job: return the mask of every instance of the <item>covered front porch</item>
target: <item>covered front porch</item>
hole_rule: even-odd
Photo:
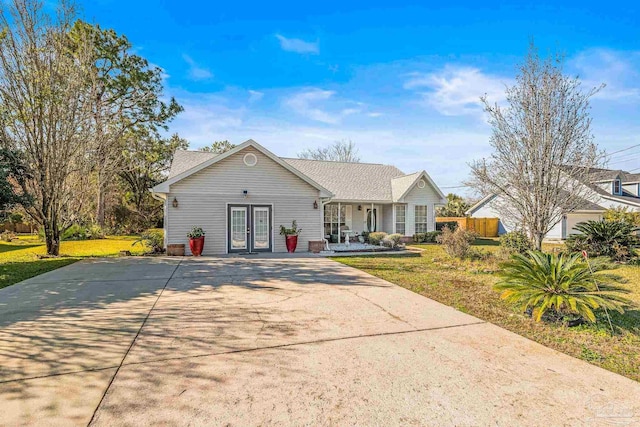
[[[357,203],[351,202],[331,202],[323,206],[324,237],[330,245],[359,244],[364,244],[368,233],[377,232],[384,232],[390,234],[395,232],[394,215],[394,205],[368,202]]]

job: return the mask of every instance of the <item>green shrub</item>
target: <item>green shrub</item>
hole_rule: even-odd
[[[613,222],[620,221],[625,222],[637,227],[640,226],[640,212],[630,211],[628,207],[619,207],[617,208],[608,209],[603,215],[604,220],[609,222]]]
[[[516,253],[525,253],[533,249],[533,246],[527,235],[523,232],[519,231],[513,231],[507,233],[500,236],[500,245],[502,249],[506,252],[511,254]]]
[[[85,227],[78,224],[74,224],[62,232],[61,236],[61,240],[87,240],[87,231]]]
[[[437,240],[438,236],[442,235],[442,231],[433,231],[425,233],[425,243],[437,243]]]
[[[638,237],[634,233],[637,229],[631,224],[623,220],[609,221],[600,220],[602,221],[589,221],[577,224],[574,228],[583,234],[571,235],[566,242],[566,246],[570,252],[586,251],[590,257],[606,256],[615,261],[625,261],[635,256],[635,249],[639,243]]]
[[[536,322],[542,319],[559,320],[568,315],[578,316],[591,322],[597,321],[593,310],[605,308],[623,313],[622,305],[630,303],[626,299],[611,292],[629,292],[623,288],[613,285],[621,281],[621,277],[601,272],[609,267],[606,263],[597,260],[591,261],[591,270],[587,263],[583,261],[580,254],[548,254],[537,251],[530,251],[525,254],[514,254],[510,261],[501,265],[502,270],[499,274],[504,278],[493,287],[501,293],[501,298],[516,305],[524,312],[531,311]]]
[[[440,231],[430,231],[432,232],[421,233],[417,233],[413,235],[413,241],[416,243],[436,243],[436,238],[443,233]]]
[[[473,243],[478,236],[475,232],[458,228],[453,231],[447,227],[443,227],[442,234],[436,237],[437,242],[443,245],[443,248],[448,255],[458,258],[465,258],[472,253],[471,243]]]
[[[436,231],[443,231],[444,228],[448,228],[452,231],[455,231],[458,227],[458,222],[454,221],[444,221],[442,222],[436,222]]]
[[[102,228],[98,225],[97,224],[93,224],[86,228],[86,235],[88,239],[104,239],[105,237],[105,233]]]
[[[362,238],[363,236],[364,243],[369,243],[369,236],[370,232],[367,231],[363,231],[361,234]]]
[[[382,240],[383,244],[384,245],[393,249],[397,248],[401,245],[401,241],[403,237],[403,235],[401,234],[395,233],[387,236]]]
[[[369,234],[369,243],[373,245],[379,245],[382,240],[387,236],[387,233],[383,232],[372,232],[370,233]]]
[[[147,246],[151,251],[153,253],[162,253],[164,250],[164,232],[159,229],[151,229],[142,233],[139,239],[133,242],[132,246],[139,244]]]

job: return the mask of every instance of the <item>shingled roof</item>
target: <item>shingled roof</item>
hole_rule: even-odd
[[[330,161],[324,161],[290,158],[282,158],[280,159],[331,192],[335,200],[381,201],[398,201],[410,188],[423,172],[418,172],[407,175],[395,166],[370,163],[353,163]],[[177,150],[174,155],[168,179],[175,177],[217,156],[217,154],[208,152]]]
[[[391,183],[392,179],[406,176],[403,172],[394,166],[368,163],[353,163],[286,158],[283,160],[333,193],[336,200],[357,200],[390,201],[394,198]]]

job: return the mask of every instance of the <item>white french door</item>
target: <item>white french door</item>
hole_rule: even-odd
[[[247,209],[246,207],[230,207],[230,250],[234,251],[247,250],[248,245]]]
[[[227,224],[228,230],[228,252],[251,252],[272,251],[272,207],[265,205],[230,205],[228,208],[228,220]]]
[[[270,207],[266,207],[262,206],[258,207],[254,206],[252,212],[253,223],[252,234],[252,250],[258,251],[261,250],[269,250],[270,248],[271,235],[270,224]]]

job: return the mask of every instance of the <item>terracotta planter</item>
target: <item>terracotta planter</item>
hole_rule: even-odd
[[[168,256],[184,256],[185,254],[185,245],[183,244],[169,244],[166,251]]]
[[[193,256],[199,256],[202,254],[204,243],[204,235],[203,237],[195,238],[190,238],[189,243],[190,249],[192,253]]]
[[[290,253],[294,253],[296,249],[297,245],[298,236],[296,235],[287,235],[286,238],[286,247],[288,252]]]

